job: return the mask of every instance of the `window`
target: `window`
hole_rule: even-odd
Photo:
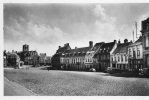
[[[149,35],[148,35],[146,36],[145,37],[145,47],[149,47]]]
[[[133,58],[136,58],[136,53],[134,48],[133,51]]]
[[[113,62],[113,57],[111,57],[111,61]]]
[[[131,58],[131,49],[129,49],[129,55]]]
[[[147,61],[147,66],[149,66],[149,55],[146,57]]]
[[[137,57],[141,56],[140,55],[140,51],[138,47],[137,49]]]
[[[87,63],[87,59],[86,57],[86,61]]]
[[[123,62],[123,55],[121,55],[121,62]]]
[[[125,56],[125,60],[127,63],[127,59],[128,61],[126,54]]]
[[[107,55],[107,59],[110,59],[110,57],[111,56]]]
[[[104,55],[104,61],[106,59],[106,55]]]
[[[118,63],[120,61],[120,57],[118,55]]]

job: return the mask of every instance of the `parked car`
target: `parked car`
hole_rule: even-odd
[[[149,68],[142,68],[144,69],[139,69],[139,75],[144,76],[149,76]]]
[[[106,68],[105,72],[110,73],[111,73],[112,69],[112,67],[107,67],[107,70]]]
[[[107,72],[111,74],[116,73],[121,73],[121,70],[116,68],[108,67],[107,70]]]
[[[94,68],[90,68],[89,71],[92,72],[96,72],[96,69]]]

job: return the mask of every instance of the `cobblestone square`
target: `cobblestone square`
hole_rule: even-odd
[[[33,92],[38,95],[57,96],[148,96],[149,94],[149,79],[147,78],[127,77],[121,77],[111,76],[111,75],[107,73],[95,72],[85,72],[65,71],[51,70],[49,71],[45,70],[41,70],[40,68],[33,68],[29,69],[20,69],[16,70],[12,69],[10,70],[5,68],[4,75],[9,80],[17,83],[32,91]]]

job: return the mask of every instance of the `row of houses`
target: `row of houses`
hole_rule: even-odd
[[[69,43],[64,44],[64,46],[59,46],[58,50],[56,52],[53,56],[51,60],[52,66],[58,69],[73,70],[89,70],[90,68],[94,68],[98,71],[104,71],[108,68],[106,67],[110,67],[122,70],[137,71],[142,68],[149,68],[149,18],[143,21],[142,22],[142,31],[141,29],[142,34],[135,42],[129,41],[126,38],[122,44],[120,40],[118,41],[114,40],[113,42],[109,42],[107,43],[103,42],[95,43],[95,45],[93,45],[93,41],[89,41],[89,46],[80,48],[75,47],[74,49],[71,49]]]
[[[36,51],[29,51],[29,45],[25,44],[24,46],[23,44],[23,50],[19,52],[12,50],[12,52],[8,52],[4,51],[4,67],[8,67],[12,66],[10,67],[20,68],[22,64],[23,65],[31,65],[35,66],[44,65],[50,65],[51,63],[51,57],[46,55],[46,53],[42,53],[38,54],[39,53],[35,50]]]

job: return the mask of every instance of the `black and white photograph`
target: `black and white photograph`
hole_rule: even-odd
[[[3,89],[4,93],[3,96],[145,96],[149,96],[149,3],[76,3],[13,3],[3,3],[3,49],[2,53],[3,71]]]

